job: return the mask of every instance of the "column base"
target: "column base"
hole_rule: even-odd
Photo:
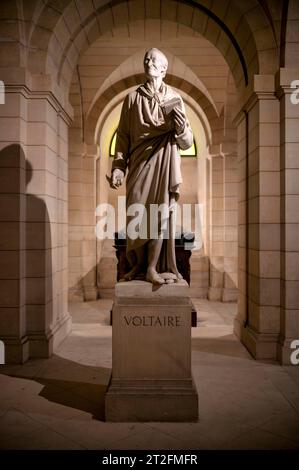
[[[36,332],[34,333],[29,333],[29,342],[30,358],[48,358],[52,356],[53,350],[53,336],[51,332],[47,333],[41,332]]]
[[[98,290],[96,286],[86,287],[84,285],[83,291],[84,289],[84,301],[92,301],[97,300],[98,296]]]
[[[115,422],[152,422],[156,421],[169,422],[193,422],[198,420],[198,399],[196,389],[192,380],[179,381],[179,380],[166,381],[160,380],[152,380],[134,381],[112,380],[111,384],[105,398],[105,405],[106,421]]]
[[[5,360],[5,364],[22,364],[26,362],[29,358],[29,343],[28,336],[24,336],[23,338],[17,338],[1,336],[1,340],[2,340],[4,344]]]
[[[47,358],[51,357],[54,351],[71,331],[72,321],[68,312],[64,317],[57,321],[53,329],[46,332],[39,332],[29,333],[30,354],[30,358]]]
[[[258,360],[271,360],[277,361],[278,334],[258,333],[253,328],[244,325],[240,323],[238,319],[235,319],[234,326],[234,332],[239,338],[244,345],[253,357]]]
[[[84,302],[84,298],[83,289],[81,288],[70,288],[68,292],[68,301],[71,302]]]
[[[98,288],[98,297],[102,299],[112,299],[114,298],[114,294],[115,290],[114,288]]]
[[[221,301],[222,299],[222,294],[223,288],[213,287],[209,287],[208,292],[208,300],[213,301]]]
[[[53,351],[55,351],[59,346],[64,339],[68,336],[71,331],[72,327],[72,318],[68,312],[57,322],[57,323],[54,330],[53,331]]]
[[[238,289],[234,288],[230,289],[228,288],[224,288],[222,294],[222,302],[228,302],[226,303],[233,302],[237,302],[238,298]]]

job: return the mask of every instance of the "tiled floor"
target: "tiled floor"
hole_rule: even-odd
[[[193,300],[198,312],[198,327],[192,329],[192,351],[193,373],[199,395],[199,421],[194,423],[107,423],[103,421],[104,395],[111,372],[111,328],[108,323],[111,300],[103,300],[82,304],[72,304],[73,326],[72,334],[66,339],[53,357],[48,360],[32,360],[22,366],[0,366],[0,449],[211,449],[299,449],[299,366],[282,367],[274,363],[255,362],[232,333],[232,324],[236,309],[235,304],[224,304],[199,300]]]

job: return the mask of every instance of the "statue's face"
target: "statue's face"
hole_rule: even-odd
[[[156,78],[161,77],[163,78],[166,74],[165,58],[157,51],[153,50],[146,53],[144,60],[144,67],[145,73],[148,78]]]

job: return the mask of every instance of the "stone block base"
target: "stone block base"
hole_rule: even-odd
[[[213,287],[209,287],[208,294],[208,300],[213,301],[221,301],[222,299],[222,293],[223,289],[221,288]]]
[[[166,383],[162,381],[143,381],[143,385],[133,384],[126,384],[112,380],[108,393],[106,395],[106,404],[105,408],[107,421],[116,422],[148,422],[152,421],[173,422],[190,422],[197,421],[198,417],[198,399],[196,390],[192,381],[172,381],[172,383]]]
[[[189,296],[189,288],[185,280],[175,284],[155,286],[147,282],[139,281],[117,283],[115,287],[115,300],[113,306],[112,351],[112,379],[105,398],[106,421],[196,421],[198,414],[198,406],[197,393],[192,381],[191,368],[191,316],[192,306]]]
[[[29,335],[30,341],[30,358],[50,358],[53,353],[53,335],[51,334],[46,335],[45,333],[38,333],[36,334],[31,334]]]
[[[76,289],[70,288],[68,292],[68,298],[69,302],[75,303],[79,302],[83,302],[84,300],[83,290],[80,288],[81,289]]]
[[[97,300],[98,296],[98,291],[97,287],[93,286],[84,286],[83,291],[84,289],[84,301],[93,301]]]
[[[2,335],[1,340],[3,341],[4,345],[5,360],[5,364],[22,364],[26,362],[29,358],[29,342],[27,336],[21,338],[3,337]]]
[[[54,328],[46,333],[42,331],[40,332],[28,332],[28,334],[22,338],[15,338],[2,336],[1,339],[3,341],[5,349],[5,364],[22,364],[31,358],[50,358],[54,351],[71,331],[72,321],[69,313],[67,313],[59,320],[58,320]]]
[[[47,358],[51,357],[54,351],[68,335],[70,333],[72,325],[72,321],[68,312],[64,316],[57,321],[53,329],[47,332],[48,333],[43,332],[29,333],[30,354],[30,358]]]
[[[222,294],[222,302],[237,302],[238,298],[238,290],[235,288],[224,288]]]
[[[53,332],[53,350],[55,351],[59,346],[64,339],[68,336],[71,331],[72,327],[72,319],[69,313],[68,312],[64,314],[64,315],[57,323],[55,330]]]
[[[274,334],[261,333],[257,332],[248,326],[241,325],[237,318],[235,320],[234,329],[234,333],[239,337],[241,341],[255,359],[260,360],[272,360],[276,361],[277,357],[278,335]]]
[[[113,299],[114,297],[114,288],[99,288],[98,291],[98,297],[104,299]]]

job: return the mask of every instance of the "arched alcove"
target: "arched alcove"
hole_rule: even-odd
[[[43,354],[50,353],[52,343],[65,335],[69,328],[66,297],[68,270],[71,282],[75,281],[73,266],[67,267],[66,256],[68,243],[78,254],[76,262],[81,271],[81,284],[87,292],[95,278],[93,267],[96,250],[94,234],[95,175],[94,166],[99,151],[95,140],[98,118],[114,97],[143,81],[139,60],[143,50],[155,41],[158,47],[164,47],[170,58],[169,83],[193,99],[200,107],[207,119],[201,121],[206,133],[210,126],[207,164],[210,181],[206,189],[209,239],[207,249],[210,255],[209,297],[226,300],[232,299],[236,280],[236,254],[238,250],[238,313],[234,330],[256,358],[277,358],[287,362],[292,337],[298,336],[297,299],[299,276],[297,268],[293,265],[298,249],[293,236],[298,198],[295,174],[297,149],[297,107],[290,107],[291,83],[298,78],[297,4],[295,0],[287,2],[226,0],[222,2],[165,0],[93,1],[58,0],[30,2],[15,2],[2,0],[6,31],[1,46],[2,79],[6,86],[6,101],[1,109],[4,118],[10,123],[9,132],[6,124],[1,127],[5,144],[16,142],[26,150],[26,159],[32,164],[33,172],[31,184],[32,193],[44,201],[48,212],[53,235],[49,250],[56,270],[50,280],[46,270],[33,272],[43,291],[43,308],[25,308],[28,321],[34,309],[38,321],[35,325],[43,339]],[[20,358],[28,355],[29,342],[27,331],[20,329],[9,337]],[[16,321],[21,317],[21,306],[9,305]],[[38,213],[34,222],[46,226],[45,213]],[[68,223],[67,206],[70,214],[69,222],[74,240],[67,237]],[[47,310],[53,299],[55,314],[49,317]],[[236,219],[238,223],[238,241],[236,241]]]

